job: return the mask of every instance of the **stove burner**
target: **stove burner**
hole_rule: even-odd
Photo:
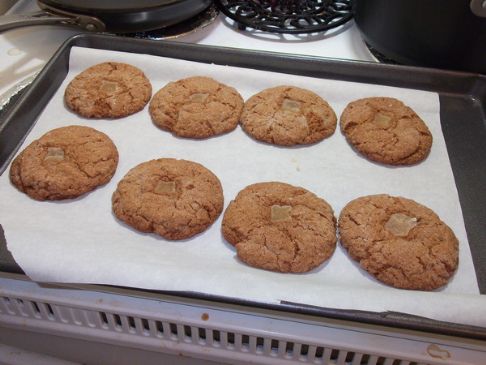
[[[150,31],[120,34],[117,35],[143,39],[158,40],[176,38],[192,33],[204,28],[212,23],[216,19],[219,14],[218,8],[212,3],[207,9],[193,17],[182,22],[174,25],[159,29]]]
[[[310,33],[324,31],[337,27],[349,21],[352,17],[352,6],[353,0],[214,0],[224,14],[237,22],[239,28],[243,30],[247,27],[269,32],[298,34],[299,33]]]

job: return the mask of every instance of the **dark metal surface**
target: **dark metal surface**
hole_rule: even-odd
[[[481,293],[486,295],[486,209],[486,160],[486,77],[482,75],[400,66],[336,60],[302,56],[287,55],[176,43],[160,42],[99,35],[82,35],[71,38],[55,55],[16,105],[9,111],[4,123],[0,127],[0,173],[5,169],[21,142],[67,74],[70,49],[75,46],[149,54],[206,63],[211,63],[308,76],[318,78],[360,82],[426,90],[439,93],[440,98],[442,127],[462,207],[468,237]],[[278,305],[250,302],[235,298],[226,298],[199,293],[175,292],[162,292],[168,294],[279,310],[402,328],[407,328],[447,335],[486,339],[486,328],[460,325],[397,313],[381,313],[314,307],[303,304],[284,302]],[[22,273],[6,249],[5,237],[0,233],[0,271]],[[110,286],[92,285],[92,290],[117,291]],[[136,296],[144,296],[147,290],[131,289]]]
[[[164,28],[184,21],[202,12],[210,6],[213,0],[191,0],[159,1],[159,6],[143,7],[143,1],[137,6],[138,1],[124,1],[127,7],[113,8],[103,8],[102,6],[82,7],[77,6],[85,3],[83,1],[67,0],[39,0],[38,4],[42,11],[28,14],[2,16],[0,20],[0,32],[20,27],[34,25],[63,25],[76,26],[85,30],[100,32],[123,33],[145,31]],[[108,4],[105,0],[99,5]],[[111,4],[117,4],[114,0]],[[134,7],[128,7],[129,3]]]
[[[136,7],[137,1],[125,1],[126,5],[132,4],[132,7],[120,8],[106,8],[95,6],[91,7],[81,6],[85,1],[65,0],[59,0],[55,1],[49,0],[39,0],[39,4],[45,3],[52,9],[56,8],[61,10],[79,14],[92,16],[97,18],[105,24],[107,31],[115,33],[121,33],[143,31],[158,29],[176,24],[190,18],[203,11],[211,4],[212,0],[188,0],[166,1],[160,1],[158,6],[143,7],[143,1]],[[100,2],[101,5],[107,2]]]
[[[384,55],[378,51],[368,44],[365,43],[367,47],[370,52],[379,62],[389,64],[400,64],[400,63]]]
[[[291,34],[322,32],[344,24],[352,18],[352,0],[238,0],[215,0],[216,3],[224,14],[230,18],[236,21],[240,29],[251,28],[269,32],[282,33],[293,33]]]
[[[365,41],[382,54],[402,64],[478,72],[486,74],[486,18],[475,15],[471,9],[469,0],[355,0],[353,8],[355,22]]]
[[[128,37],[133,37],[139,39],[159,40],[166,39],[171,39],[186,35],[197,31],[213,23],[219,15],[219,10],[215,4],[211,4],[207,9],[199,13],[195,16],[174,25],[150,31],[119,34]]]
[[[102,11],[110,11],[117,12],[145,8],[149,8],[162,6],[180,1],[181,0],[41,0],[42,2],[55,7],[74,9],[83,12],[90,11],[93,9],[98,9]]]

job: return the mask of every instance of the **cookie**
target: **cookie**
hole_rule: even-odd
[[[349,103],[342,113],[340,120],[340,127],[348,142],[359,152],[371,160],[390,165],[408,165],[415,164],[425,159],[429,154],[432,143],[432,136],[428,128],[421,118],[410,108],[397,99],[386,97],[374,97],[357,100]]]
[[[118,184],[117,188],[112,197],[113,211],[118,218],[127,224],[142,232],[152,232],[170,240],[176,240],[188,238],[207,229],[218,217],[222,211],[224,198],[220,181],[213,173],[203,166],[195,162],[165,158],[143,162],[130,170]]]
[[[336,223],[332,208],[322,199],[303,188],[279,182],[265,182],[251,185],[240,191],[236,198],[230,203],[224,214],[222,226],[222,232],[225,239],[236,247],[238,257],[248,265],[268,270],[287,273],[297,273],[306,272],[318,266],[331,257],[335,249],[336,243]]]
[[[155,94],[150,104],[149,110],[154,124],[163,129],[171,132],[176,136],[200,139],[226,133],[235,129],[238,123],[243,106],[243,99],[235,89],[208,77],[196,76],[169,83]]]
[[[358,198],[348,203],[342,211],[339,218],[339,227],[340,241],[351,257],[358,262],[363,269],[384,283],[397,288],[421,290],[431,290],[444,286],[454,274],[458,265],[458,241],[453,232],[432,210],[412,200],[400,197],[394,197],[387,195],[373,195]]]
[[[34,141],[15,158],[10,169],[10,179],[14,186],[34,199],[39,200],[56,200],[74,198],[92,190],[110,181],[116,170],[118,162],[118,152],[116,147],[109,137],[103,133],[92,128],[81,126],[68,126],[49,131],[40,138]]]
[[[277,145],[288,146],[315,143],[333,134],[336,128],[337,120],[335,113],[328,103],[316,94],[308,90],[290,86],[279,86],[261,91],[247,100],[244,106],[241,118],[241,124],[243,128],[249,135],[258,140]]]
[[[137,112],[143,109],[150,99],[152,91],[150,82],[141,70],[133,66],[127,64],[114,62],[106,62],[90,67],[78,75],[70,82],[65,91],[65,103],[71,110],[80,115],[87,118],[119,118],[127,116]]]

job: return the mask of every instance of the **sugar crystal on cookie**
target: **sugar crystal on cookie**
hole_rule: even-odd
[[[288,206],[272,205],[271,208],[271,221],[274,222],[288,221],[291,218],[290,215],[292,207]]]
[[[155,186],[154,193],[159,194],[170,194],[175,192],[176,190],[176,186],[175,181],[161,181]]]
[[[413,229],[417,224],[417,218],[408,216],[401,213],[397,213],[390,216],[389,220],[385,224],[385,229],[396,236],[403,237],[407,236],[411,229]]]
[[[44,160],[49,161],[60,161],[64,160],[64,151],[62,148],[58,147],[48,147],[47,152],[47,154]]]
[[[118,87],[118,84],[115,82],[113,82],[103,81],[100,90],[109,94],[115,92]]]
[[[373,122],[379,127],[384,129],[388,129],[391,126],[392,122],[392,117],[386,114],[379,112],[374,116]]]
[[[282,105],[282,109],[288,111],[296,112],[300,112],[301,104],[299,101],[296,101],[291,99],[285,98],[283,101]]]
[[[201,103],[205,102],[209,95],[208,93],[195,93],[191,95],[190,95],[189,99],[193,102],[196,102]]]

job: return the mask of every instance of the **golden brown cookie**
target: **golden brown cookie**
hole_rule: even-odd
[[[243,106],[243,99],[235,89],[208,77],[196,76],[169,83],[155,94],[150,104],[149,110],[154,124],[161,128],[181,137],[198,138],[205,138],[226,133],[235,129],[238,123]]]
[[[118,184],[117,188],[112,197],[113,211],[118,218],[139,231],[156,233],[167,239],[174,240],[188,238],[207,229],[219,216],[223,208],[223,196],[222,187],[219,180],[213,173],[203,166],[195,162],[165,158],[142,163],[130,170]]]
[[[152,91],[150,82],[141,70],[133,66],[127,64],[114,62],[106,62],[90,67],[75,77],[68,85],[65,92],[65,100],[66,104],[71,110],[80,115],[87,118],[119,118],[127,116],[137,112],[143,109],[150,99]]]
[[[359,152],[371,160],[392,165],[409,165],[417,163],[425,159],[429,154],[432,143],[432,135],[423,120],[410,108],[397,99],[386,97],[373,97],[357,100],[349,103],[343,112],[340,119],[341,130],[350,144]]]
[[[333,254],[336,244],[336,223],[332,208],[322,199],[305,189],[280,182],[265,182],[251,185],[240,191],[236,198],[230,203],[224,214],[222,226],[222,231],[225,239],[236,247],[238,257],[248,265],[272,271],[297,273],[306,272],[320,265]]]
[[[336,128],[337,120],[335,113],[328,103],[316,94],[308,90],[290,86],[280,86],[261,91],[247,100],[244,106],[241,118],[241,124],[244,130],[255,139],[273,144],[286,146],[315,143],[333,134]]]
[[[341,244],[346,248],[350,256],[360,264],[362,268],[381,281],[396,288],[423,290],[433,290],[446,284],[454,273],[458,265],[458,241],[453,232],[432,210],[412,200],[388,195],[372,195],[358,198],[348,203],[342,211],[339,218],[339,231]]]
[[[14,186],[36,200],[57,200],[77,197],[106,183],[111,179],[116,170],[118,162],[118,152],[114,144],[107,135],[92,128],[81,126],[69,126],[52,130],[33,142],[20,153],[14,160],[10,169],[10,179]]]

